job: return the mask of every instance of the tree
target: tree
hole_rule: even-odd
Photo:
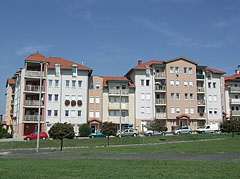
[[[111,122],[104,122],[102,127],[101,129],[101,133],[105,134],[107,136],[108,140],[108,147],[109,145],[109,136],[113,135],[114,136],[115,136],[117,132],[117,128],[116,124],[115,124]]]
[[[88,137],[89,135],[90,133],[91,135],[91,129],[89,125],[87,124],[84,124],[80,125],[79,129],[79,133],[81,137]]]
[[[12,135],[8,133],[6,129],[2,127],[1,123],[0,125],[0,139],[3,138],[11,138],[12,136]]]
[[[229,132],[232,132],[232,137],[234,137],[235,132],[240,132],[240,121],[236,120],[227,120],[229,121],[224,121],[220,126],[223,131],[231,133]]]
[[[153,132],[156,131],[160,132],[161,131],[166,131],[169,129],[166,127],[162,126],[161,122],[160,121],[155,119],[156,120],[150,121],[148,122],[146,126],[146,127],[148,130],[152,130]]]
[[[69,139],[73,139],[74,137],[74,130],[71,124],[69,122],[69,124],[65,122],[66,123],[57,123],[53,125],[50,129],[48,133],[49,133],[49,136],[54,139],[60,139],[61,141],[61,150],[62,152],[63,144],[63,139],[65,138]]]

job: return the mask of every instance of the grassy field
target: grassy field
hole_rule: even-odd
[[[50,159],[46,160],[26,159],[0,159],[0,170],[1,174],[0,178],[71,178],[144,178],[207,178],[240,178],[240,165],[236,163],[228,162],[193,161],[179,161],[157,160],[127,160],[99,159],[85,159],[79,160],[75,159],[71,160],[62,160]]]
[[[169,136],[165,136],[144,137],[144,142],[145,144],[150,143],[159,143],[177,141],[197,140],[206,139],[227,138],[231,138],[231,135],[227,134],[205,134],[201,135],[191,135]],[[106,146],[107,144],[107,139],[105,138],[98,138],[94,139],[74,139],[70,140],[66,139],[64,141],[64,147],[72,147],[93,146]],[[0,142],[0,150],[13,149],[35,148],[36,148],[36,140],[34,141],[12,142]],[[134,138],[132,137],[128,137],[126,138],[122,138],[122,140],[118,138],[110,138],[110,145],[133,144],[142,144],[143,143],[143,139],[142,137],[138,137]],[[59,147],[60,145],[60,141],[58,140],[47,140],[45,141],[40,141],[40,148]],[[161,139],[165,139],[166,140],[161,140]]]

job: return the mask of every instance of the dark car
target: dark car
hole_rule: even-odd
[[[89,136],[89,138],[95,138],[106,137],[106,135],[99,132],[95,132],[97,133],[91,133]]]
[[[29,140],[27,141],[32,140],[37,140],[37,134],[39,133],[35,132],[31,134],[26,136],[24,139],[25,140]],[[48,137],[48,135],[44,132],[40,132],[39,138],[43,140],[46,140]]]

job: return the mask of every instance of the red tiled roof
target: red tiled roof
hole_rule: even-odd
[[[196,65],[199,63],[196,62],[191,60],[184,57],[179,57],[165,61],[165,63],[168,63],[179,60],[183,60],[187,61]]]
[[[162,64],[165,62],[161,61],[152,60],[150,61],[149,61],[145,63],[135,66],[133,69],[147,69],[146,66],[146,65],[150,67],[151,68],[150,66],[153,64]]]
[[[207,67],[205,69],[210,71],[214,73],[226,74],[224,73],[227,73],[219,70],[218,70]]]
[[[235,74],[231,76],[228,76],[224,77],[224,79],[225,81],[231,79],[235,79],[240,78],[240,74]]]
[[[46,57],[40,54],[36,53],[37,54],[32,54],[27,57],[26,60],[31,61],[35,61],[48,62],[49,64],[48,63],[48,68],[55,68],[55,64],[60,64],[60,67],[64,69],[71,69],[73,64],[77,65],[77,68],[83,70],[87,70],[92,71],[92,69],[85,66],[83,66],[81,65],[59,57],[50,57],[46,58]]]
[[[131,82],[128,78],[124,77],[117,77],[105,76],[101,76],[99,77],[103,78],[103,86],[106,87],[108,86],[107,81],[111,80],[124,81],[128,81],[129,88],[130,87],[135,87],[134,83]]]
[[[15,84],[16,82],[16,80],[14,79],[8,78],[6,84],[6,88],[8,84]]]

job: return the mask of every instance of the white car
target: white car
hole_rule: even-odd
[[[154,136],[161,135],[165,136],[166,134],[166,132],[164,131],[154,131],[148,130],[150,131],[146,131],[145,130],[144,135],[149,136]]]

